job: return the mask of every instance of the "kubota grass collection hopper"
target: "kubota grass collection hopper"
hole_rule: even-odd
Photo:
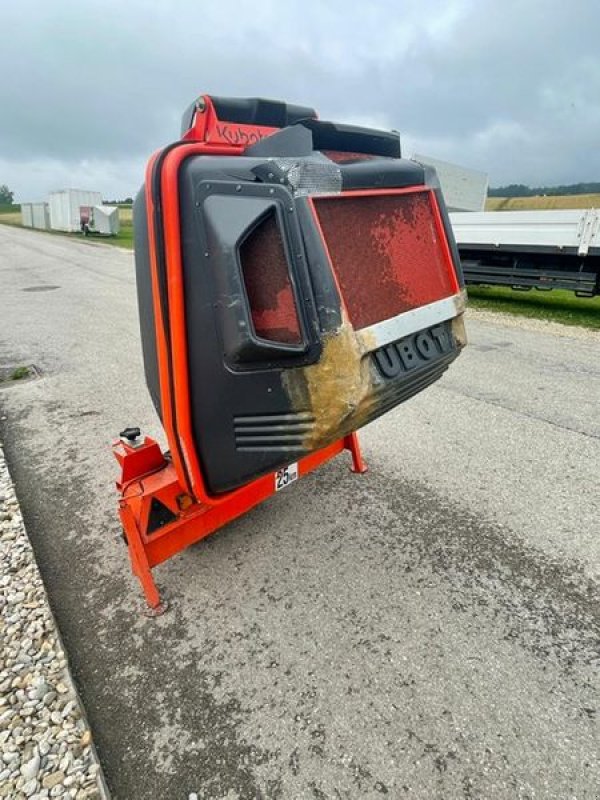
[[[434,170],[401,158],[399,134],[321,121],[312,109],[273,101],[202,96],[184,114],[181,139],[155,154],[148,164],[145,183],[134,206],[136,272],[146,381],[169,442],[168,453],[134,428],[124,430],[114,449],[121,466],[120,511],[134,572],[140,579],[150,608],[162,608],[150,569],[212,532],[345,449],[350,450],[355,471],[365,471],[354,431],[438,380],[466,343],[462,318],[465,302],[459,259]]]

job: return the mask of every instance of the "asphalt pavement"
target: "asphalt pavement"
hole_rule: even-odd
[[[132,255],[123,250],[0,225],[0,365],[36,365],[40,378],[0,389],[0,433],[31,538],[113,797],[122,800],[213,798],[236,800],[291,798],[596,798],[600,796],[600,489],[600,335],[469,314],[469,347],[439,383],[362,431],[361,440],[370,471],[363,477],[351,473],[344,455],[280,493],[238,521],[158,568],[155,575],[171,609],[157,620],[143,617],[140,590],[130,571],[117,520],[111,440],[126,425],[140,425],[146,433],[163,438],[143,378]]]

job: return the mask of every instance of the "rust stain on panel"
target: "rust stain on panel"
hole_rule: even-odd
[[[342,326],[335,332],[324,334],[322,355],[318,363],[286,372],[283,377],[293,408],[302,412],[310,411],[316,422],[307,433],[303,443],[307,451],[315,450],[361,427],[373,418],[373,398],[382,379],[372,367],[368,354],[377,348],[376,337],[364,329],[356,332],[346,317]],[[467,342],[463,314],[451,321],[451,333],[459,349],[463,348]]]
[[[294,408],[309,409],[315,416],[316,424],[308,434],[304,445],[309,449],[319,447],[340,436],[345,427],[344,423],[352,422],[348,429],[360,426],[359,413],[361,405],[371,392],[373,380],[368,360],[365,356],[368,349],[360,343],[351,324],[346,319],[341,328],[324,336],[322,353],[319,363],[288,372],[284,378]]]
[[[464,348],[468,342],[464,321],[464,316],[462,313],[451,321],[451,328],[452,334],[459,348]]]

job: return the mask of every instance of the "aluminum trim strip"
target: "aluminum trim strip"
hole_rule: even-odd
[[[464,289],[457,294],[415,309],[404,312],[395,317],[380,322],[355,332],[365,351],[369,352],[398,340],[406,336],[456,317],[465,312],[467,295]]]

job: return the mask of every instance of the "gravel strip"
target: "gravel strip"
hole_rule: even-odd
[[[13,485],[0,446],[0,798],[19,800],[57,797],[72,800],[100,800],[108,796],[83,709],[69,672],[66,657],[46,595],[45,590],[24,525]]]
[[[489,322],[507,327],[524,329],[559,336],[600,342],[600,331],[580,326],[569,325],[552,321],[548,321],[514,314],[477,309],[473,307],[467,307],[467,318]]]

